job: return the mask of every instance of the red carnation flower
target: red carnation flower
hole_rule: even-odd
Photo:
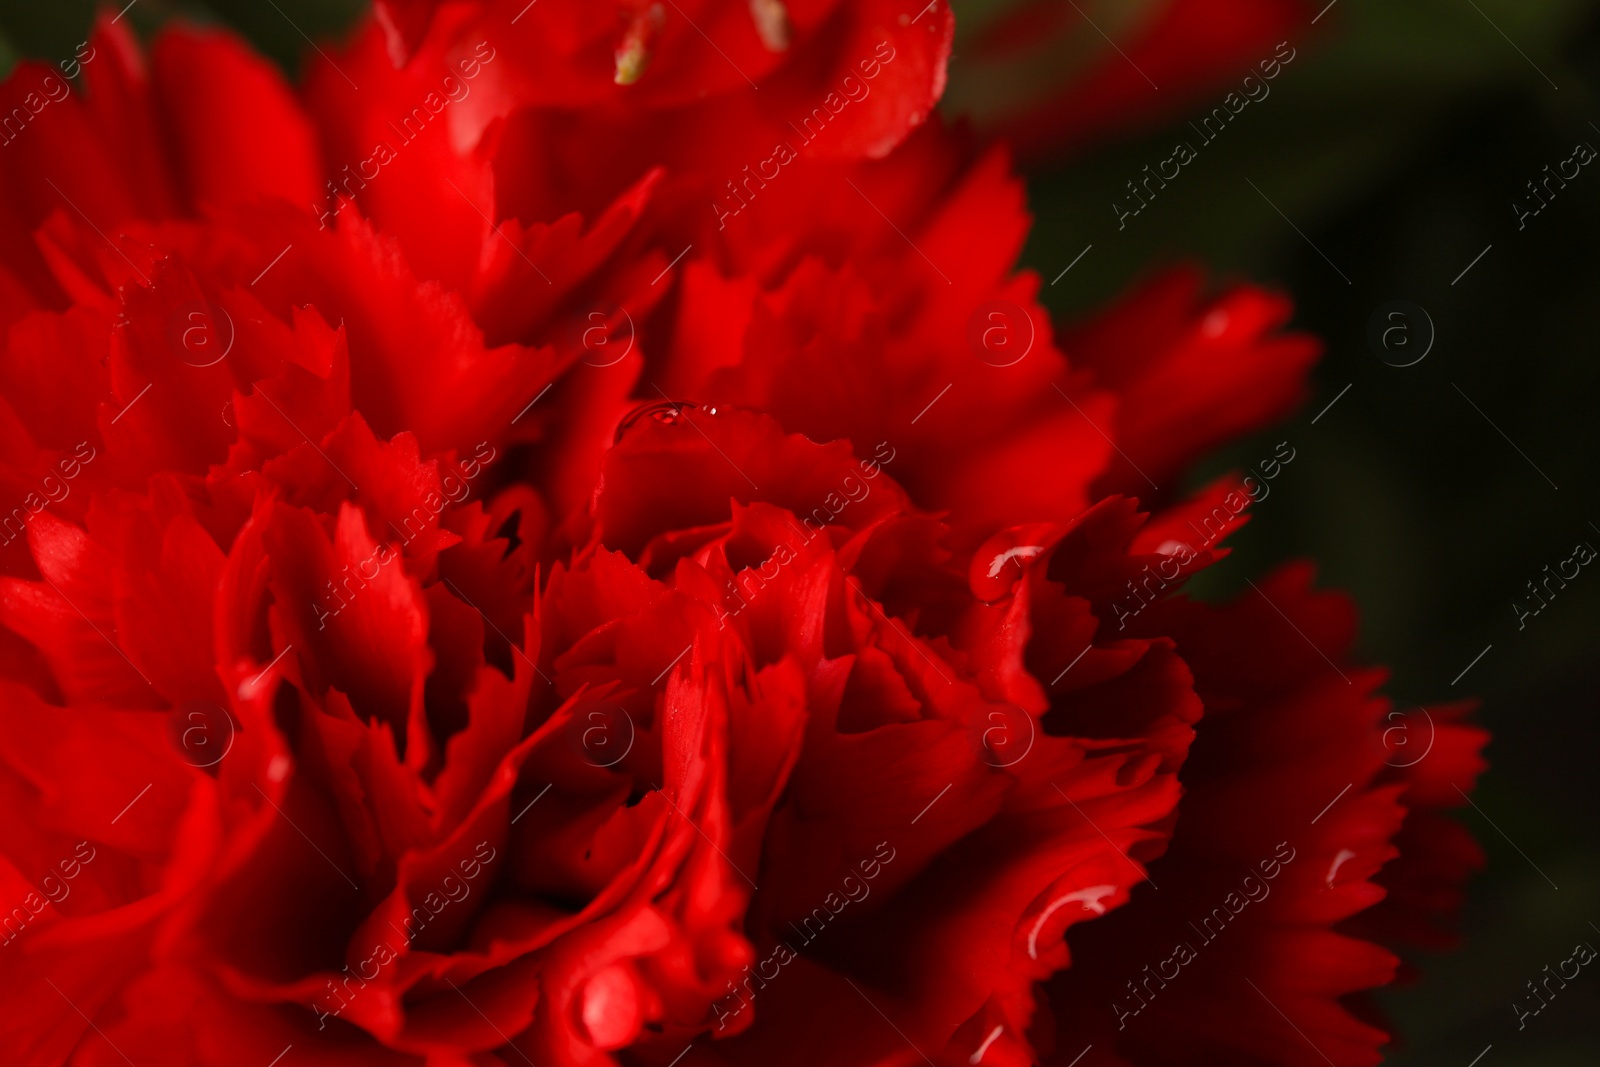
[[[1317,344],[1283,330],[1288,303],[1245,285],[1206,298],[1192,273],[1162,276],[1098,319],[1053,333],[1032,275],[1012,271],[1028,222],[1005,160],[924,118],[941,87],[951,16],[940,4],[912,18],[877,4],[590,5],[395,4],[313,65],[302,99],[230,37],[169,30],[146,55],[109,20],[84,47],[79,83],[24,65],[4,89],[33,118],[6,145],[0,236],[0,482],[15,505],[0,520],[0,800],[15,831],[1,848],[0,1041],[27,1067],[236,1063],[434,1065],[1062,1063],[1372,1062],[1387,1033],[1346,1001],[1391,979],[1395,939],[1435,937],[1476,848],[1438,813],[1476,776],[1483,735],[1440,708],[1428,759],[1397,760],[1376,673],[1349,665],[1350,612],[1293,568],[1223,609],[1178,596],[1294,454],[1182,500],[1169,487],[1205,449],[1291,411]],[[699,55],[710,41],[762,94]]]

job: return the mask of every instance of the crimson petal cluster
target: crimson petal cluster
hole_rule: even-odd
[[[1187,600],[1182,583],[1223,558],[1256,490],[1231,475],[1188,496],[1171,491],[1204,451],[1292,412],[1319,345],[1288,331],[1289,302],[1246,284],[1215,291],[1187,267],[1156,276],[1095,319],[1054,328],[1017,260],[1030,223],[1005,151],[936,118],[954,26],[943,0],[912,12],[886,0],[382,1],[345,44],[317,49],[298,88],[229,34],[174,26],[145,48],[108,12],[79,51],[74,78],[25,62],[4,85],[0,224],[0,801],[9,829],[0,852],[0,1043],[22,1067],[216,1067],[243,1062],[410,1067],[991,1064],[1375,1063],[1389,1033],[1360,995],[1393,979],[1396,943],[1438,940],[1477,848],[1442,812],[1473,784],[1485,738],[1457,708],[1435,708],[1429,758],[1395,760],[1381,672],[1351,662],[1352,610],[1295,564],[1225,606]],[[997,349],[982,332],[995,313],[1011,332]]]

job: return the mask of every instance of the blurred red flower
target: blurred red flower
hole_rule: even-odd
[[[957,92],[957,102],[970,111],[986,134],[1007,140],[1028,163],[1054,162],[1081,154],[1095,144],[1140,131],[1155,122],[1177,118],[1177,112],[1215,90],[1240,89],[1241,80],[1252,75],[1258,87],[1245,84],[1242,91],[1265,98],[1260,82],[1276,77],[1281,63],[1290,62],[1320,16],[1311,0],[1087,0],[1063,5],[1050,0],[1014,0],[977,27],[962,55],[968,73]]]

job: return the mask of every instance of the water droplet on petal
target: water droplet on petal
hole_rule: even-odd
[[[969,586],[975,597],[986,603],[994,603],[1010,595],[1032,560],[1046,551],[1053,526],[1049,524],[1029,524],[999,531],[982,544],[972,558],[969,568]]]
[[[638,424],[646,420],[666,425],[675,425],[685,417],[684,412],[699,409],[697,403],[668,400],[646,402],[632,410],[619,424],[614,437],[613,444],[619,444],[625,435]]]
[[[1339,872],[1346,862],[1357,857],[1358,853],[1349,849],[1341,848],[1334,858],[1325,878],[1325,887],[1333,889]]]

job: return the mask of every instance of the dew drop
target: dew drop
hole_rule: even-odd
[[[641,422],[649,421],[663,425],[676,425],[685,418],[685,411],[698,410],[699,404],[685,401],[662,400],[648,402],[633,409],[619,424],[614,437],[613,444],[619,444],[625,435]],[[707,413],[714,414],[716,409],[712,408]]]
[[[982,544],[972,557],[968,576],[970,589],[980,601],[992,604],[1010,595],[1032,560],[1045,552],[1052,527],[1048,524],[1029,524],[999,531]]]

